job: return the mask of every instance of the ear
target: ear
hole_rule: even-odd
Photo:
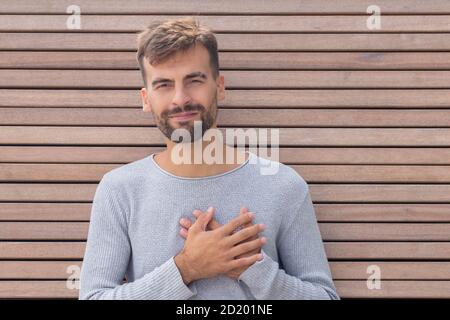
[[[217,86],[217,91],[218,101],[221,101],[225,99],[225,91],[224,80],[224,76],[220,74],[219,75],[216,80]]]
[[[146,88],[141,88],[140,92],[142,101],[143,109],[144,112],[151,112],[152,110],[151,105],[148,98],[148,92]]]

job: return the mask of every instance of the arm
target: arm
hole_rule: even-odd
[[[93,202],[86,249],[81,271],[79,300],[96,299],[187,299],[196,294],[185,285],[173,257],[139,279],[128,283],[122,283],[129,263],[131,252],[131,247],[128,233],[125,203],[118,201],[113,192],[113,185],[107,181],[109,176],[105,175],[98,185]]]
[[[339,299],[335,289],[314,211],[309,189],[306,184],[306,194],[298,210],[282,232],[277,247],[284,270],[279,268],[279,264],[275,261],[262,250],[263,259],[255,263],[240,275],[239,280],[246,284],[256,299],[285,299],[289,300],[300,299]]]

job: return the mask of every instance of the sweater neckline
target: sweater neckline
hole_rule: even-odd
[[[248,156],[246,160],[241,164],[237,167],[225,172],[214,175],[199,177],[184,177],[173,174],[162,168],[158,165],[154,159],[155,153],[150,154],[147,158],[155,169],[160,172],[176,179],[183,180],[195,181],[196,180],[204,180],[218,178],[224,176],[229,175],[245,167],[250,162],[250,158],[253,157],[253,153],[249,151],[245,151],[245,152]]]

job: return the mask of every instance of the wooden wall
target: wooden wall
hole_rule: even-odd
[[[450,1],[388,0],[366,1],[361,0],[209,1],[152,1],[134,0],[111,2],[95,0],[59,1],[18,1],[0,1],[0,298],[76,298],[79,291],[66,288],[68,265],[81,266],[89,222],[91,203],[98,181],[107,171],[162,149],[162,137],[151,116],[143,113],[138,90],[142,84],[135,57],[136,33],[154,20],[193,14],[216,32],[219,43],[221,70],[226,77],[227,98],[220,106],[219,127],[280,127],[280,160],[296,169],[309,183],[322,235],[338,292],[342,298],[450,297]],[[66,29],[67,7],[74,2],[81,7],[81,29]],[[366,25],[368,5],[381,7],[381,30],[369,30]],[[381,289],[369,290],[366,283],[371,264],[381,268]]]

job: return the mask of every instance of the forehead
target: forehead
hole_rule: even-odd
[[[150,81],[155,78],[168,78],[170,79],[185,75],[195,71],[200,71],[206,74],[210,75],[210,64],[209,53],[205,47],[199,44],[184,51],[179,51],[165,61],[155,65],[151,65],[146,58],[145,61],[145,66],[148,78]]]

